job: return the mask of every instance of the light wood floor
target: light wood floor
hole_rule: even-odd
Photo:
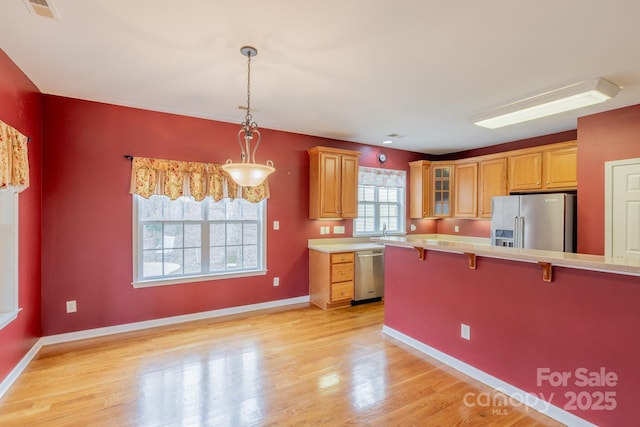
[[[138,426],[365,425],[398,426],[414,425],[437,426],[467,425],[516,426],[560,425],[527,407],[491,406],[478,404],[477,396],[496,396],[491,389],[382,334],[383,303],[374,303],[327,312],[308,306],[284,311],[273,310],[256,315],[195,322],[44,347],[0,402],[0,426]]]

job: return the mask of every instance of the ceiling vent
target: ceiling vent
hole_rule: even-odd
[[[59,20],[56,12],[52,5],[51,0],[24,0],[24,2],[31,14],[43,17],[45,18]]]

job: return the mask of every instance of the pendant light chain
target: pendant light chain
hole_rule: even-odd
[[[251,52],[248,52],[247,57],[248,55],[248,59],[247,88],[247,112],[245,118],[247,127],[251,127],[250,123],[252,119],[252,117],[250,107],[250,93],[251,71]]]

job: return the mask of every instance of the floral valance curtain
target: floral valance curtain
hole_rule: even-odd
[[[209,196],[217,201],[223,198],[243,198],[248,201],[256,203],[269,197],[268,181],[256,187],[242,187],[236,184],[224,170],[217,164],[136,157],[132,158],[132,169],[130,193],[135,194],[148,198],[152,195],[164,195],[174,200],[182,196],[191,196],[198,202]]]
[[[15,192],[20,192],[29,187],[29,172],[27,142],[29,138],[4,122],[0,121],[0,190],[9,189]]]
[[[372,185],[378,187],[387,187],[406,188],[406,171],[364,167],[360,166],[359,169],[359,174],[358,185]]]

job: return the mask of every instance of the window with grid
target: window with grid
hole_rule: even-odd
[[[388,234],[405,234],[405,204],[406,172],[361,167],[359,175],[358,196],[358,216],[354,221],[354,235],[381,235],[385,229]]]
[[[7,325],[16,318],[19,310],[18,301],[19,286],[18,281],[18,195],[10,190],[2,190],[0,193],[0,329]]]
[[[264,226],[266,201],[251,203],[243,199],[223,199],[217,202],[208,197],[199,203],[185,196],[171,202],[168,197],[155,195],[147,199],[134,195],[134,221],[137,225],[134,240],[135,253],[134,272],[134,284],[139,286],[178,283],[189,281],[261,274],[265,274]]]

